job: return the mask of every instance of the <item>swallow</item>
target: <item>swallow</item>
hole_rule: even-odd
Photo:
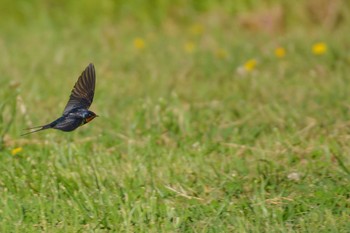
[[[92,103],[94,98],[95,86],[96,78],[94,65],[91,62],[82,73],[75,84],[71,92],[69,100],[64,109],[62,116],[52,122],[48,124],[31,128],[25,130],[33,130],[33,131],[20,135],[22,136],[37,132],[48,129],[55,129],[63,131],[68,132],[72,131],[81,126],[88,123],[98,116],[92,111],[88,110]]]

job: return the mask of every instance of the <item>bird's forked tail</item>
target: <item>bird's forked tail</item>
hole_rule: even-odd
[[[36,130],[32,131],[19,135],[22,136],[23,136],[37,132],[47,129],[52,128],[51,124],[47,124],[47,125],[40,126],[24,129],[25,130],[31,130],[35,129]]]

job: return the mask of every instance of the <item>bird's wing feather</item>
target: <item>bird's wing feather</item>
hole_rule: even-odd
[[[67,114],[72,110],[76,108],[83,108],[88,109],[92,103],[93,102],[95,87],[95,78],[96,80],[94,66],[91,62],[87,67],[82,73],[75,84],[72,91],[68,102],[64,110],[63,115]]]

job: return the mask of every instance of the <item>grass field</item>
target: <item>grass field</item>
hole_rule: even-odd
[[[334,14],[342,20],[332,22],[309,20],[301,2],[289,8],[278,1],[266,1],[264,5],[245,0],[233,5],[229,0],[218,3],[203,1],[201,5],[194,1],[186,7],[182,1],[158,1],[155,5],[134,1],[118,7],[111,1],[104,1],[96,10],[92,0],[80,10],[79,5],[62,0],[62,8],[50,2],[36,0],[32,3],[16,2],[11,9],[2,10],[0,35],[0,86],[0,135],[3,141],[0,153],[0,232],[349,232],[350,226],[350,55],[349,4],[344,3]],[[60,116],[73,86],[79,75],[91,61],[95,64],[97,75],[95,100],[90,109],[101,117],[71,133],[50,130],[20,138],[22,129],[47,123]],[[271,10],[271,26],[259,24],[273,6],[282,6],[282,18]]]

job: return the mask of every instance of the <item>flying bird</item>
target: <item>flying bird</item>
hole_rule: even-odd
[[[67,132],[72,131],[81,126],[91,121],[98,116],[93,111],[88,110],[93,101],[94,95],[96,78],[94,65],[91,62],[82,73],[75,84],[72,91],[68,102],[65,108],[61,117],[52,122],[48,124],[31,128],[25,130],[33,130],[33,131],[20,135],[22,136],[48,129],[56,129]]]

